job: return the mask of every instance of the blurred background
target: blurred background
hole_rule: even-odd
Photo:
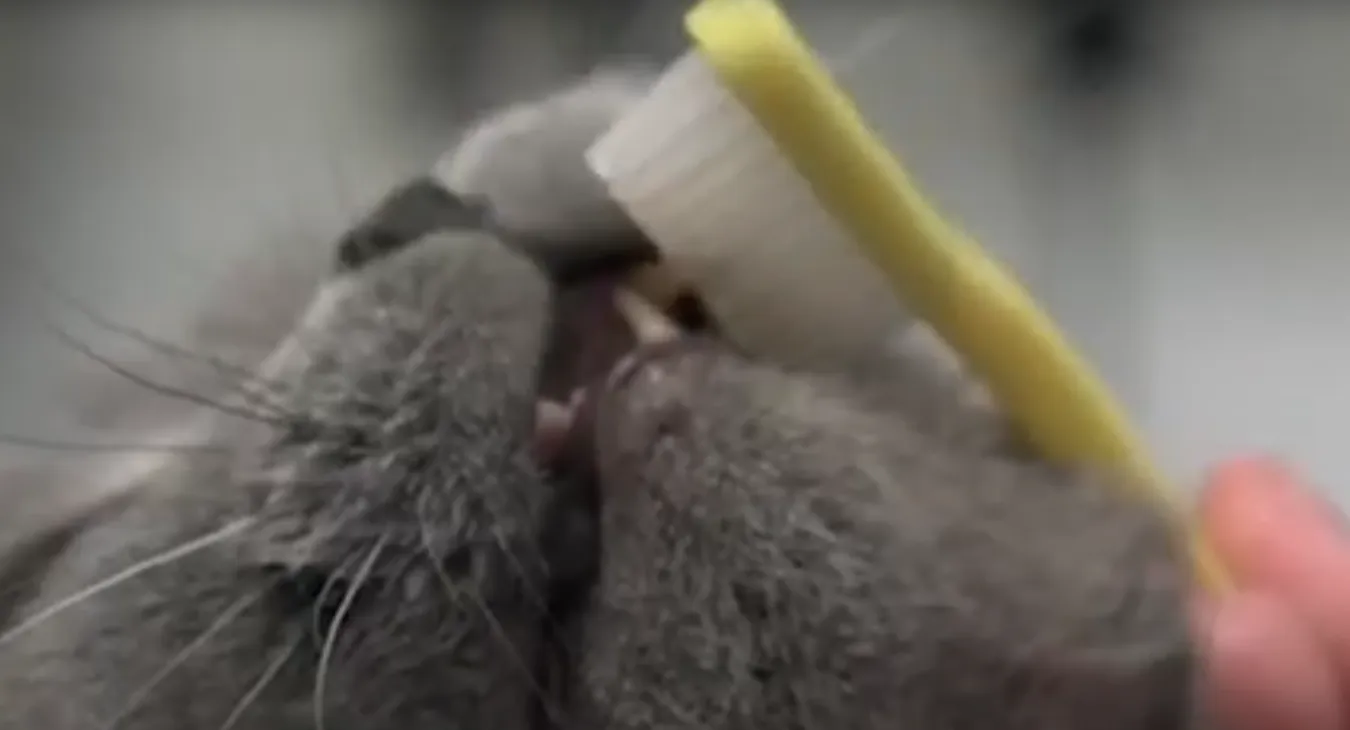
[[[1344,245],[1350,214],[1350,92],[1350,7],[1336,4],[1058,0],[798,1],[785,3],[809,37],[840,69],[865,111],[944,210],[1015,268],[1107,375],[1174,474],[1192,483],[1213,459],[1248,449],[1292,457],[1350,507],[1350,377],[1350,246]],[[185,326],[212,275],[251,247],[276,246],[290,235],[331,236],[396,179],[424,170],[466,120],[492,105],[530,95],[609,59],[667,60],[683,49],[679,19],[687,3],[670,0],[499,0],[480,2],[215,3],[182,1],[0,9],[0,233],[7,259],[0,266],[0,433],[56,437],[75,428],[64,413],[65,378],[81,359],[35,324],[44,302],[29,285],[38,267],[112,319],[168,336]]]

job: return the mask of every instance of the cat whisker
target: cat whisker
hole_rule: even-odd
[[[205,353],[198,353],[187,347],[156,337],[129,325],[118,322],[98,312],[48,277],[44,277],[44,290],[67,307],[79,313],[92,323],[114,334],[120,335],[140,344],[157,353],[211,366],[222,379],[231,386],[231,394],[243,395],[247,400],[261,400],[257,404],[282,413],[275,403],[268,402],[266,388],[261,387],[253,370]]]
[[[526,597],[535,607],[546,613],[550,604],[546,591],[542,591],[531,579],[531,574],[521,562],[516,553],[517,546],[507,544],[500,534],[494,531],[493,538],[502,555],[511,565]],[[539,565],[548,564],[540,545],[530,542],[533,553],[530,557]],[[508,490],[507,498],[517,502],[513,508],[525,509],[525,505],[520,503],[521,497],[512,490]],[[490,516],[494,524],[500,524],[499,515],[489,506]]]
[[[354,556],[344,561],[328,576],[319,592],[315,597],[310,619],[310,632],[316,643],[321,643],[325,640],[324,611],[331,591],[340,584],[344,574],[352,565],[355,561]]]
[[[354,577],[351,585],[337,609],[321,650],[315,679],[314,698],[314,716],[316,730],[325,730],[325,694],[328,675],[337,641],[342,625],[354,604],[357,595],[373,572],[376,562],[388,542],[387,536],[382,536],[371,550]]]
[[[205,535],[188,541],[137,563],[44,608],[0,635],[0,648],[5,646],[48,620],[88,599],[120,585],[150,570],[167,565],[236,536],[256,524],[256,519],[249,517],[232,521],[223,527]]]
[[[195,404],[218,412],[272,425],[282,425],[279,417],[259,413],[213,400],[187,390],[159,383],[137,373],[109,358],[97,352],[53,323],[48,322],[48,329],[64,344],[122,378],[157,394]]]
[[[120,443],[94,443],[66,441],[36,437],[0,434],[0,444],[39,450],[99,453],[171,452],[198,453],[227,453],[228,449],[220,446],[205,444],[146,443],[142,444]]]
[[[230,714],[221,725],[219,730],[231,730],[247,711],[257,700],[295,654],[303,642],[303,634],[291,642],[266,666],[258,678],[236,704]]]
[[[253,593],[237,601],[223,611],[220,616],[197,637],[174,656],[155,674],[131,695],[121,712],[104,726],[104,730],[113,730],[142,704],[157,688],[222,630],[228,626],[249,608],[254,605],[268,592],[264,589]]]
[[[430,525],[423,510],[419,509],[418,515],[423,549],[448,602],[457,603],[462,595],[467,594],[484,617],[490,630],[530,687],[536,694],[549,718],[561,718],[561,708],[554,707],[544,687],[539,683],[534,666],[526,661],[516,649],[509,634],[497,619],[495,614],[476,586],[468,583],[458,586],[446,571],[432,544]]]
[[[233,388],[231,392],[254,397],[263,395],[256,386],[251,387],[257,377],[250,369],[209,354],[196,352],[187,347],[170,342],[128,325],[117,322],[95,311],[66,292],[54,291],[54,295],[63,301],[66,306],[79,313],[96,326],[140,344],[154,352],[209,366]],[[275,404],[264,403],[259,404],[275,409]]]

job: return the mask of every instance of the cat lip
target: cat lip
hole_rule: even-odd
[[[714,326],[696,298],[681,289],[669,272],[659,265],[627,267],[617,265],[612,270],[596,272],[582,280],[559,284],[554,302],[554,319],[540,372],[539,395],[543,399],[566,404],[577,390],[604,385],[606,377],[629,353],[646,345],[682,337],[687,333],[714,332]]]
[[[603,388],[606,393],[620,390],[649,363],[679,349],[686,334],[677,323],[643,296],[629,289],[621,287],[614,292],[614,302],[616,310],[628,326],[636,344],[633,350],[621,357],[610,370]]]
[[[542,401],[537,413],[536,428],[537,449],[544,466],[558,474],[568,474],[593,481],[598,479],[597,429],[616,405],[615,401],[635,378],[707,342],[707,338],[679,336],[673,339],[647,344],[640,344],[623,356],[605,373],[573,391],[570,401],[565,405],[556,402]]]
[[[610,398],[621,391],[650,364],[683,350],[689,339],[681,326],[644,297],[622,283],[604,290],[604,307],[591,298],[583,344],[593,349],[576,357],[583,367],[573,367],[569,373],[577,382],[551,381],[551,393],[541,398],[536,417],[537,446],[545,464],[559,470],[585,475],[595,473],[595,431]]]
[[[715,324],[692,294],[683,290],[662,266],[645,266],[602,274],[561,288],[557,302],[553,338],[541,375],[538,410],[536,414],[536,445],[545,464],[566,470],[589,472],[595,468],[585,462],[594,458],[594,431],[609,402],[654,362],[668,360],[716,334]]]
[[[608,374],[601,391],[606,394],[621,392],[640,374],[654,364],[689,350],[694,341],[682,337],[675,339],[640,345],[621,359]]]

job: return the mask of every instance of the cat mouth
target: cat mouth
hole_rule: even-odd
[[[559,289],[550,339],[541,369],[535,426],[536,455],[545,466],[559,467],[567,459],[562,452],[575,452],[575,445],[589,439],[582,433],[592,427],[592,395],[630,376],[647,359],[640,354],[692,335],[716,333],[716,326],[696,296],[679,285],[660,265],[649,265],[596,275]]]

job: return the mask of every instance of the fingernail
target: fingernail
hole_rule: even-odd
[[[1211,470],[1206,481],[1204,500],[1211,506],[1217,501],[1231,500],[1236,493],[1245,502],[1254,497],[1286,514],[1297,514],[1341,531],[1350,526],[1342,512],[1331,502],[1308,485],[1301,475],[1284,460],[1271,456],[1256,455],[1227,460]]]

